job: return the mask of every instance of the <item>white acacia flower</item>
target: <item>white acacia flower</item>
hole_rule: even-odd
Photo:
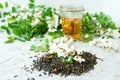
[[[73,58],[74,60],[80,62],[78,63],[85,62],[85,59],[84,59],[80,57],[82,56],[78,55]]]
[[[62,51],[60,51],[57,53],[58,57],[62,57],[61,56],[65,58],[67,55]]]
[[[107,39],[97,38],[99,39],[94,39],[94,40],[89,42],[89,45],[95,45],[95,46],[104,48],[112,52],[117,52],[118,51],[118,47],[116,43],[114,43],[113,39]]]
[[[25,15],[21,18],[23,19],[27,19],[27,17],[29,16]]]
[[[120,38],[120,32],[119,34],[118,30],[113,30],[113,36],[116,38]]]
[[[32,16],[32,13],[30,12],[23,12],[19,13],[22,18],[23,19],[27,19],[29,17],[27,16]]]
[[[118,29],[113,30],[109,28],[110,29],[105,30],[101,29],[99,30],[100,34],[100,35],[104,35],[105,38],[107,38],[107,36],[111,36],[116,39],[119,38],[120,38],[120,32],[119,34]]]
[[[54,19],[54,24],[55,28],[57,28],[59,19],[59,16],[57,15],[53,15]]]
[[[83,53],[83,50],[77,50],[77,54],[80,55],[84,54]]]
[[[53,28],[49,28],[48,31],[51,32],[56,32],[57,30]]]
[[[40,12],[36,12],[34,15],[34,18],[38,18],[40,15],[41,17],[42,11],[38,11]]]
[[[15,19],[18,20],[22,19],[22,16],[19,16]]]
[[[17,17],[17,13],[11,13],[11,16]]]
[[[102,34],[103,36],[104,32],[103,30],[99,30],[101,36]]]
[[[24,16],[26,14],[23,12],[18,13],[21,15],[19,16]]]
[[[49,23],[51,22],[48,20],[51,20],[51,17],[47,16],[46,15],[46,21],[47,19]]]
[[[53,17],[51,17],[47,16],[46,18],[48,26],[48,30],[49,32],[53,32],[57,31],[58,26],[59,22],[58,24],[59,20],[59,16],[55,14],[54,13]]]
[[[33,42],[35,42],[37,38],[35,37],[34,37],[30,40]]]
[[[89,38],[89,34],[87,34],[83,37],[88,38]]]
[[[7,15],[3,18],[6,20],[7,20],[12,17],[9,15]]]
[[[35,7],[35,12],[36,12],[40,11],[39,8]]]
[[[31,25],[34,26],[38,24],[39,24],[40,20],[39,19],[35,19],[34,21],[33,19]]]
[[[32,45],[38,46],[42,43],[40,41],[42,40],[39,38],[34,37],[30,40]]]
[[[8,23],[6,22],[2,22],[1,24],[0,22],[0,27],[4,25],[4,26],[8,26]]]
[[[30,12],[26,12],[27,17],[28,16],[32,16],[32,13]]]
[[[71,39],[69,39],[66,37],[60,37],[62,38],[58,38],[54,40],[52,44],[50,43],[49,53],[53,53],[53,52],[57,53],[59,57],[61,56],[66,57],[64,56],[70,55],[68,54],[74,50],[74,49],[71,48],[70,45],[72,43]],[[66,38],[67,38],[67,39],[66,40]]]
[[[76,56],[73,57],[75,58],[72,58],[80,63],[85,61],[85,59],[81,58],[80,54],[81,56],[83,53],[83,51],[81,50],[77,51],[77,55],[76,53],[76,51],[73,45],[72,47],[71,44],[73,43],[73,39],[65,36],[64,37],[58,38],[53,41],[53,43],[50,43],[50,47],[48,53],[49,51],[49,54],[53,53],[57,53],[58,57],[65,57],[63,58],[68,57],[70,57],[68,59],[69,61],[71,57],[70,56],[76,55]]]

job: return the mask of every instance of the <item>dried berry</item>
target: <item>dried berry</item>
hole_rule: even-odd
[[[58,71],[58,69],[56,68],[52,70],[54,71],[52,72],[57,73]]]

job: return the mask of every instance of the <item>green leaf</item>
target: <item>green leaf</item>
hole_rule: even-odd
[[[0,2],[0,9],[3,9],[3,6]]]
[[[8,27],[13,28],[21,28],[22,26],[22,24],[12,23],[8,25],[10,26]]]
[[[49,47],[49,46],[46,45],[42,46],[44,45],[38,47],[40,51],[48,51]]]
[[[82,21],[82,41],[84,42],[88,42],[92,40],[94,40],[92,39],[99,36],[102,34],[98,34],[97,31],[102,28],[103,29],[105,30],[111,28],[112,29],[116,29],[116,25],[115,24],[112,20],[112,18],[108,15],[104,14],[106,13],[101,12],[99,13],[91,14],[87,13],[83,14]],[[84,35],[87,34],[91,36],[89,38],[85,38]],[[110,35],[109,37],[111,37]]]
[[[13,34],[18,36],[22,36],[23,34],[22,28],[22,24],[17,23],[19,24],[15,23],[10,23],[8,24],[10,29],[11,29]]]
[[[4,12],[3,15],[4,17],[11,14],[9,13],[11,12]]]
[[[0,25],[0,32],[2,32],[3,31]]]
[[[1,21],[1,22],[5,22],[5,19],[4,19],[2,20]]]
[[[12,11],[13,13],[17,12],[17,8],[16,7],[12,7]]]
[[[96,20],[93,19],[93,15],[88,13],[85,13],[82,18],[82,33],[87,34],[92,34],[96,32],[97,29],[98,31],[99,26],[97,24]]]
[[[57,32],[48,32],[48,35],[52,37],[54,39],[58,38],[64,35],[62,33],[59,29]]]
[[[2,18],[2,14],[0,12],[0,18]]]
[[[30,9],[35,8],[35,7],[34,3],[29,3],[28,5]]]
[[[36,1],[34,0],[30,0],[30,2],[34,3]]]
[[[39,50],[37,46],[33,45],[30,47],[30,49],[31,51],[38,52]]]
[[[5,2],[5,7],[8,8],[9,4],[8,6],[8,2]]]
[[[112,38],[113,40],[114,37],[110,35],[105,36],[108,38],[106,39]]]
[[[39,50],[42,51],[46,51],[46,48],[43,46],[39,46]]]
[[[39,7],[40,9],[44,9],[45,7],[45,5],[39,5],[35,7]]]
[[[47,25],[46,20],[44,20],[40,19],[40,24],[37,25],[32,28],[34,29],[32,29],[34,37],[36,37],[38,35],[43,35],[47,32],[48,28]]]
[[[93,35],[95,34],[89,34],[89,38],[86,38],[84,37],[85,35],[82,36],[82,41],[84,42],[88,42],[93,40],[95,36]]]
[[[17,7],[18,9],[22,7],[20,6],[19,4]]]
[[[43,9],[42,17],[45,18],[46,16],[50,16],[51,18],[52,14],[52,8],[50,7],[46,8]]]
[[[7,40],[7,41],[4,42],[6,43],[11,43],[15,41],[17,39],[13,36],[9,36]]]
[[[118,32],[120,33],[120,28],[118,28]]]
[[[45,41],[46,44],[50,43],[49,42],[48,38],[46,38]]]
[[[106,13],[101,12],[100,13],[96,13],[94,16],[100,24],[101,24],[102,28],[107,29],[111,28],[112,29],[116,29],[116,25],[115,24],[112,20],[112,18],[108,15],[104,14]]]
[[[10,36],[11,32],[9,28],[5,26],[1,26],[2,29],[6,30],[7,34],[9,34]]]
[[[73,62],[73,57],[72,56],[68,57],[70,58],[66,57],[67,58],[61,57],[61,61],[65,63],[72,64]]]
[[[49,47],[49,39],[48,38],[44,38],[42,41],[40,46],[38,47],[40,51],[48,51]]]
[[[17,37],[16,39],[22,42],[23,42],[27,41],[21,38]]]

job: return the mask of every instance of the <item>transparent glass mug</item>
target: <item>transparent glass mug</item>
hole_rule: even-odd
[[[82,6],[76,5],[72,6],[74,5],[61,5],[60,8],[60,13],[62,20],[62,25],[63,35],[69,36],[73,38],[73,40],[81,40],[82,39],[81,32],[82,20],[82,16],[84,9],[84,7]]]

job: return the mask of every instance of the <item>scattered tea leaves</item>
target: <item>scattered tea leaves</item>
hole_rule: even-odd
[[[61,76],[76,75],[81,75],[81,74],[89,71],[93,69],[94,69],[94,65],[98,63],[96,61],[97,57],[96,56],[91,54],[92,53],[87,52],[83,52],[82,58],[86,59],[85,60],[85,62],[80,63],[76,61],[74,61],[74,63],[69,64],[65,62],[62,61],[61,58],[57,58],[59,57],[55,54],[46,54],[45,56],[41,57],[38,56],[37,60],[33,60],[33,69],[35,69],[39,71],[44,70],[46,73],[47,71],[49,75],[52,74],[60,74]]]

